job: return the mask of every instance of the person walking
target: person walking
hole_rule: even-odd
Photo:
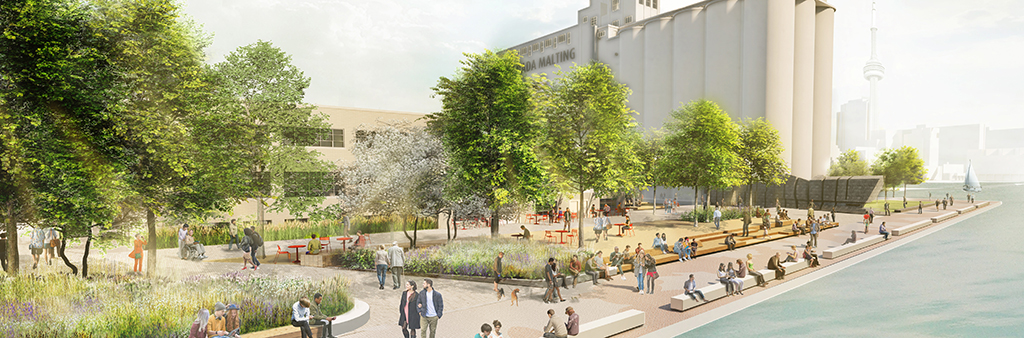
[[[349,231],[351,224],[350,218],[349,217],[347,213],[346,212],[343,216],[342,221],[344,229],[343,230],[343,236],[345,237],[349,237]]]
[[[722,215],[721,211],[717,205],[713,213],[713,219],[715,224],[716,230],[720,230],[720,223]]]
[[[767,286],[767,282],[762,274],[755,269],[754,267],[752,254],[748,253],[746,262],[747,272],[751,275],[755,277],[755,281],[757,284],[757,286],[765,287]]]
[[[393,241],[393,246],[388,249],[388,262],[392,274],[393,284],[393,290],[397,290],[401,284],[401,279],[404,272],[404,252],[402,248],[397,245],[397,241]]]
[[[228,225],[229,237],[229,245],[227,250],[230,251],[233,245],[241,249],[240,242],[238,234],[238,228],[236,224],[236,219],[231,219]]]
[[[558,277],[556,261],[553,257],[550,257],[547,264],[545,266],[545,278],[548,283],[548,289],[545,294],[544,303],[554,303],[553,297],[557,295],[560,301],[564,302],[566,300],[560,295],[560,291],[556,282]],[[564,285],[564,278],[563,280],[563,287]]]
[[[243,260],[243,270],[245,270],[251,265],[254,270],[257,268],[251,256],[252,244],[251,233],[252,235],[252,230],[248,228],[243,228],[243,234],[240,239],[239,247],[242,252],[241,256]]]
[[[406,284],[406,288],[402,295],[399,307],[400,315],[398,325],[402,327],[402,331],[405,338],[416,338],[416,329],[420,329],[420,316],[416,309],[417,300],[416,283],[411,280],[407,280]]]
[[[378,249],[375,253],[375,264],[379,285],[379,290],[384,290],[384,287],[388,265],[388,261],[387,252],[385,249],[384,245],[379,245]]]
[[[749,206],[743,216],[743,225],[742,236],[744,237],[749,236],[749,226],[752,222],[751,211]]]
[[[43,253],[45,245],[45,234],[43,229],[37,228],[31,232],[29,248],[33,259],[33,269],[37,269],[39,263],[40,257]]]
[[[593,229],[595,233],[595,243],[596,243],[600,240],[602,232],[606,231],[605,230],[605,227],[603,223],[604,219],[601,217],[595,217],[594,220],[595,225],[594,225]]]
[[[435,338],[438,320],[443,316],[443,300],[440,293],[434,290],[431,279],[424,279],[423,284],[423,291],[419,293],[417,300],[417,310],[421,317],[421,323],[422,327],[420,337],[427,338],[427,331],[430,331],[430,338]]]
[[[884,212],[885,216],[890,216],[890,204],[887,200],[884,205]]]
[[[867,210],[863,216],[864,228],[864,233],[866,234],[868,233],[868,229],[870,222],[870,216]]]
[[[569,230],[567,229],[571,226],[572,218],[572,214],[568,206],[567,208],[566,206],[563,217],[565,225],[564,230]]]
[[[45,258],[47,262],[47,265],[52,265],[52,259],[56,258],[55,250],[60,244],[60,235],[54,227],[49,227],[45,229],[45,238],[44,242],[45,250]]]
[[[647,274],[645,278],[647,283],[647,294],[654,294],[655,284],[655,280],[660,276],[657,270],[656,261],[653,257],[649,255],[645,255],[644,268]]]
[[[638,247],[638,251],[634,258],[633,263],[633,268],[635,275],[637,279],[638,287],[637,289],[639,294],[644,295],[644,279],[646,270],[645,265],[646,260],[645,257],[647,255],[645,251],[639,250],[639,244]]]
[[[808,222],[811,222],[810,228],[810,240],[812,247],[817,247],[818,243],[817,238],[818,240],[818,234],[820,230],[819,223],[817,222],[812,222],[809,219]]]
[[[178,254],[181,259],[186,259],[187,255],[185,244],[185,239],[188,234],[189,226],[188,224],[183,224],[181,228],[178,231],[178,236],[179,252]]]
[[[143,252],[147,242],[143,240],[141,234],[136,234],[135,238],[133,251],[129,255],[134,261],[133,272],[141,273],[142,269],[142,264]]]
[[[494,278],[493,282],[494,286],[494,291],[497,293],[498,289],[497,287],[502,278],[503,271],[502,260],[505,252],[499,252],[492,267],[494,275]]]
[[[259,233],[256,231],[254,226],[249,227],[251,244],[250,247],[250,256],[255,266],[254,269],[258,270],[261,264],[257,258],[256,254],[261,246],[262,247],[264,244],[263,240]]]

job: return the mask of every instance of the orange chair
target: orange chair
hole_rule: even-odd
[[[570,234],[569,234],[565,236],[569,238],[569,243],[571,246],[574,240],[574,239],[578,239],[578,230],[576,229],[572,229]]]
[[[322,247],[323,251],[328,251],[330,250],[330,246],[331,240],[330,242],[330,237],[320,237],[319,240]]]
[[[281,250],[280,245],[277,245],[277,255],[275,256],[274,263],[276,263],[278,258],[280,254],[286,254],[286,256],[288,259],[288,261],[291,261],[290,256],[291,252]]]
[[[631,224],[630,224],[628,229],[623,230],[623,234],[630,234],[630,236],[635,236],[635,225]]]
[[[545,240],[549,242],[555,242],[555,238],[553,235],[551,230],[545,230]]]

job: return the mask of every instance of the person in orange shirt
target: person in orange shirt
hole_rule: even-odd
[[[143,240],[141,234],[136,234],[136,238],[134,242],[134,250],[128,256],[134,259],[134,264],[133,271],[141,273],[142,269],[142,261],[144,248],[147,244],[147,242]]]

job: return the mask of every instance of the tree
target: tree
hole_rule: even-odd
[[[924,167],[924,162],[920,157],[917,149],[909,146],[904,146],[898,149],[887,149],[880,154],[871,168],[872,174],[884,176],[884,183],[885,187],[893,190],[900,185],[904,185],[904,198],[906,195],[906,185],[911,184],[919,184],[923,182],[927,171]]]
[[[597,194],[626,190],[643,183],[635,180],[642,169],[642,164],[632,147],[641,143],[631,111],[627,106],[628,87],[616,81],[610,68],[603,63],[593,63],[583,66],[575,66],[568,72],[558,71],[554,80],[539,78],[535,97],[545,125],[543,141],[540,148],[544,156],[545,163],[558,190],[570,193],[578,193],[581,201],[577,215],[583,215],[585,211],[583,200],[584,191],[592,189]],[[578,217],[579,235],[578,243],[582,248],[583,217]]]
[[[448,197],[452,200],[473,196],[482,196],[493,215],[490,220],[492,237],[498,237],[502,206],[533,199],[541,193],[545,180],[543,171],[535,153],[541,126],[530,102],[530,90],[521,72],[522,65],[516,52],[510,51],[499,54],[486,50],[483,54],[465,54],[466,59],[461,62],[462,66],[452,78],[441,77],[433,90],[436,96],[441,96],[442,111],[427,116],[429,130],[441,140],[451,168]]]
[[[831,166],[828,173],[828,176],[865,176],[870,174],[868,163],[860,158],[860,155],[858,151],[851,149],[842,153],[838,159]]]
[[[740,145],[738,153],[741,164],[739,172],[741,178],[748,186],[748,206],[753,205],[754,183],[761,183],[767,186],[784,184],[789,173],[789,169],[780,155],[783,151],[778,131],[762,117],[755,120],[746,121],[741,127],[740,134]]]
[[[314,107],[303,102],[304,92],[311,80],[291,63],[291,57],[269,42],[259,41],[252,44],[240,47],[226,56],[224,61],[215,65],[220,84],[217,89],[217,110],[229,113],[241,121],[235,137],[241,142],[233,149],[249,160],[243,167],[249,171],[247,197],[257,199],[258,221],[263,224],[265,207],[270,200],[269,210],[282,210],[297,216],[311,212],[324,201],[324,196],[317,187],[322,186],[333,166],[319,158],[319,153],[305,148],[327,133],[326,117],[316,112]]]
[[[695,211],[696,209],[698,188],[723,189],[742,183],[738,172],[742,164],[737,152],[741,145],[738,129],[729,116],[712,101],[700,100],[691,102],[672,112],[665,126],[667,133],[665,142],[666,150],[666,160],[661,162],[665,183],[674,187],[688,186],[694,188]]]
[[[641,143],[636,146],[638,155],[642,165],[641,174],[636,180],[646,186],[650,186],[654,195],[652,213],[655,213],[657,209],[657,197],[656,193],[658,184],[661,182],[661,175],[659,161],[664,160],[664,136],[661,130],[652,130],[644,135]]]

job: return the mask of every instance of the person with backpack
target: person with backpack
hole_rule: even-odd
[[[250,247],[250,255],[254,264],[254,269],[258,269],[261,264],[256,257],[256,253],[260,247],[262,247],[264,243],[262,237],[256,231],[254,226],[249,228],[251,233],[250,238],[251,242]]]
[[[251,254],[252,246],[252,230],[248,228],[243,228],[243,235],[240,239],[239,247],[242,252],[243,264],[243,270],[247,269],[250,264],[254,270],[258,267],[256,265],[253,261],[252,252]]]

